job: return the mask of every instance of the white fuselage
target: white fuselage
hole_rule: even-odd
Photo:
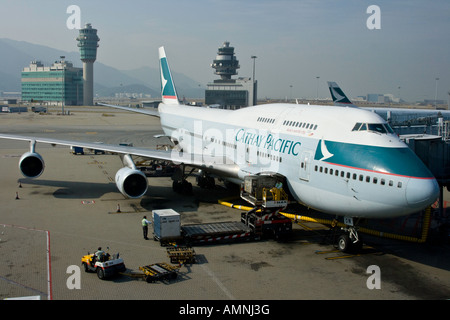
[[[419,211],[433,203],[439,194],[437,182],[429,171],[417,157],[391,130],[384,120],[376,114],[361,109],[331,106],[276,104],[255,106],[233,111],[229,110],[202,108],[183,105],[170,105],[160,104],[159,109],[162,127],[165,133],[179,143],[184,152],[199,157],[212,168],[220,164],[236,164],[239,169],[234,176],[225,177],[231,180],[242,180],[245,176],[262,172],[277,173],[285,176],[291,193],[297,200],[305,205],[327,213],[344,216],[378,218],[399,216]]]

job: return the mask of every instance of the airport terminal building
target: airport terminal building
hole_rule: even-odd
[[[24,68],[21,75],[22,101],[45,103],[49,105],[79,105],[83,105],[83,69],[74,67],[72,63],[64,60],[62,56],[60,61],[56,61],[49,67],[44,66],[40,61],[32,61],[29,66]]]

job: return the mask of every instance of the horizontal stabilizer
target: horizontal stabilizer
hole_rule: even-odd
[[[138,113],[144,114],[157,117],[160,117],[158,110],[155,108],[148,109],[142,108],[134,108],[126,107],[115,105],[108,104],[102,103],[97,103],[97,105],[99,105],[117,109],[133,112]]]

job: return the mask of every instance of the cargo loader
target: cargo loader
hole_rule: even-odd
[[[240,221],[231,221],[181,225],[181,221],[180,214],[171,209],[158,210],[154,210],[152,214],[154,222],[154,240],[159,241],[162,246],[199,245],[203,244],[224,243],[255,240],[271,237],[278,240],[285,238],[291,234],[292,230],[292,221],[275,211],[255,208],[256,209],[241,213],[241,217]]]

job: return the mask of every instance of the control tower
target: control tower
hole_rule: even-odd
[[[236,70],[240,68],[239,63],[235,56],[234,47],[230,47],[230,43],[226,40],[218,50],[217,54],[211,65],[211,67],[215,69],[215,74],[220,76],[220,79],[215,79],[212,83],[208,83],[205,92],[205,104],[210,105],[219,105],[220,108],[229,109],[237,109],[249,106],[256,105],[256,95],[257,83],[254,79],[247,77],[242,77],[235,79],[230,78],[234,75],[238,75]]]
[[[79,30],[79,35],[76,39],[78,42],[78,46],[80,50],[81,59],[83,63],[83,104],[89,106],[93,105],[93,64],[96,59],[99,38],[97,35],[97,29],[93,29],[90,23],[87,23],[84,28]]]
[[[231,76],[237,74],[237,69],[240,68],[239,62],[234,55],[234,47],[230,47],[228,41],[225,41],[222,46],[218,48],[218,52],[216,58],[210,66],[216,70],[214,73],[220,76],[222,80],[231,80]]]

